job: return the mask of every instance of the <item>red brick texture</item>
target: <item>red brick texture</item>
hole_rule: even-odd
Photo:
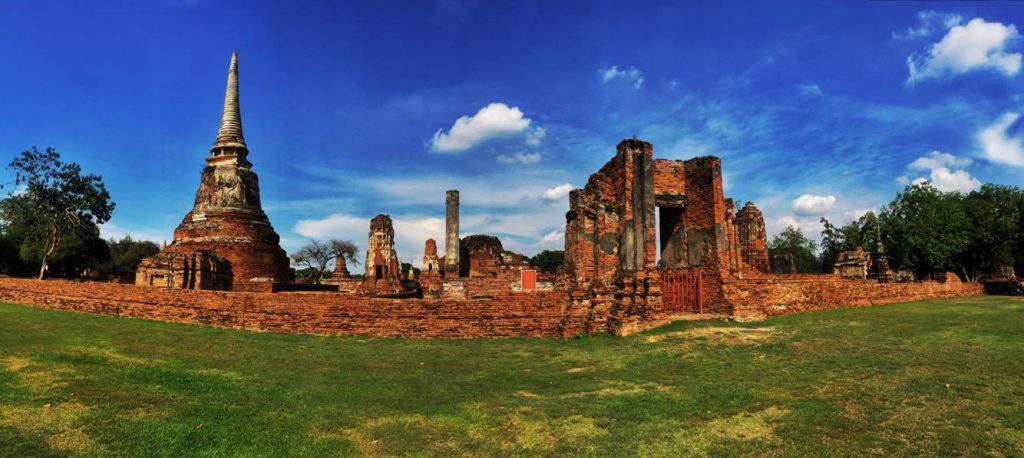
[[[562,337],[582,333],[587,327],[582,318],[569,313],[566,292],[549,292],[505,293],[484,299],[451,300],[370,298],[338,293],[260,293],[162,289],[119,284],[2,278],[0,282],[0,300],[45,308],[182,323],[202,324],[220,327],[280,332],[346,335],[437,337],[486,337],[531,336]]]
[[[872,281],[860,281],[825,275],[774,276],[751,279],[724,279],[723,288],[726,299],[733,305],[733,315],[738,319],[744,321],[760,320],[770,316],[782,315],[817,310],[862,306],[927,299],[983,295],[983,286],[977,283],[962,283],[955,274],[948,274],[946,282],[931,281],[900,283],[880,283]]]
[[[122,284],[0,278],[0,300],[45,308],[182,323],[265,331],[320,334],[466,338],[520,336],[559,337],[610,332],[618,335],[657,325],[678,312],[662,307],[659,289],[645,285],[657,285],[656,272],[639,272],[623,279],[623,288],[562,291],[509,292],[508,285],[498,285],[499,280],[468,279],[468,299],[391,299],[362,297],[350,294],[305,292],[260,293],[164,289]],[[981,285],[960,283],[953,274],[949,282],[881,283],[848,280],[827,276],[774,277],[758,279],[725,279],[722,290],[740,320],[756,320],[771,316],[805,311],[923,299],[982,295]]]

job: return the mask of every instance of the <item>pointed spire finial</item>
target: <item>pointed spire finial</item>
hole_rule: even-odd
[[[238,83],[237,53],[233,51],[229,68],[221,123],[211,152],[217,155],[219,151],[230,149],[240,150],[240,155],[244,156],[247,152],[247,148],[242,131],[241,117],[239,104]]]

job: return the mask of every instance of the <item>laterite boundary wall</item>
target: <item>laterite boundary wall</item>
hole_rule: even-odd
[[[860,281],[820,275],[773,276],[756,279],[724,279],[722,286],[726,300],[733,305],[733,314],[739,321],[754,321],[773,316],[827,309],[868,306],[880,304],[928,299],[973,296],[983,295],[983,285],[976,283],[962,283],[955,274],[949,273],[946,282],[929,281],[898,283],[880,283],[872,281]]]
[[[458,338],[528,336],[533,337],[559,337],[606,332],[623,332],[623,324],[635,331],[663,324],[663,315],[617,303],[612,293],[576,297],[564,291],[510,292],[479,299],[388,299],[359,297],[347,294],[306,292],[258,293],[159,289],[125,284],[0,278],[0,301],[18,303],[43,308],[239,329],[333,335],[360,335]],[[767,317],[815,310],[861,306],[924,299],[983,295],[982,285],[962,283],[951,274],[949,282],[881,283],[848,280],[826,276],[769,277],[757,279],[724,279],[722,285],[723,293],[736,318],[743,321],[761,320]]]
[[[259,293],[158,289],[124,284],[0,278],[0,301],[24,304],[44,308],[172,322],[201,324],[227,328],[313,334],[437,337],[571,336],[585,331],[587,317],[569,313],[569,295],[564,292],[509,293],[484,299],[451,300],[429,299],[413,300],[368,298],[336,293],[299,292]]]

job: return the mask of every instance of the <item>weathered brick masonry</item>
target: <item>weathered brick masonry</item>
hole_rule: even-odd
[[[768,276],[762,278],[742,279],[730,278],[723,281],[724,296],[733,306],[733,314],[738,320],[745,321],[761,320],[767,317],[817,310],[864,306],[927,299],[983,295],[983,286],[979,283],[962,283],[955,274],[949,273],[945,282],[929,281],[897,283],[882,283],[871,281],[860,281],[824,275]]]
[[[588,329],[582,318],[568,312],[565,292],[506,293],[482,299],[451,300],[431,299],[414,300],[371,298],[346,294],[297,292],[263,293],[162,289],[120,284],[3,278],[0,282],[0,300],[46,308],[171,322],[200,324],[241,329],[314,334],[437,337],[503,337],[507,336],[562,337],[583,333]]]
[[[333,335],[364,335],[461,338],[522,336],[558,337],[609,332],[619,334],[657,326],[675,312],[631,300],[636,278],[627,279],[625,292],[598,291],[593,293],[550,291],[492,293],[475,299],[381,299],[338,293],[287,292],[263,293],[165,289],[106,283],[0,278],[0,301],[19,303],[43,308],[240,329]],[[944,297],[974,296],[983,294],[980,284],[960,283],[953,274],[948,282],[877,283],[818,276],[775,277],[754,279],[724,279],[723,291],[739,320],[757,320],[765,317],[806,311]]]
[[[175,230],[172,244],[156,255],[143,260],[136,276],[136,283],[140,285],[189,289],[209,289],[247,291],[269,290],[274,282],[292,283],[294,277],[287,254],[279,245],[280,239],[261,206],[258,178],[248,158],[249,152],[243,135],[238,93],[237,55],[232,54],[221,123],[201,176],[193,207]],[[188,264],[182,261],[202,258],[210,261]]]

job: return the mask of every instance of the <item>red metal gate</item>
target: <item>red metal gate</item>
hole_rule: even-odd
[[[698,270],[666,270],[661,272],[662,284],[662,300],[665,308],[673,311],[699,313],[703,313],[703,295],[702,272]]]

